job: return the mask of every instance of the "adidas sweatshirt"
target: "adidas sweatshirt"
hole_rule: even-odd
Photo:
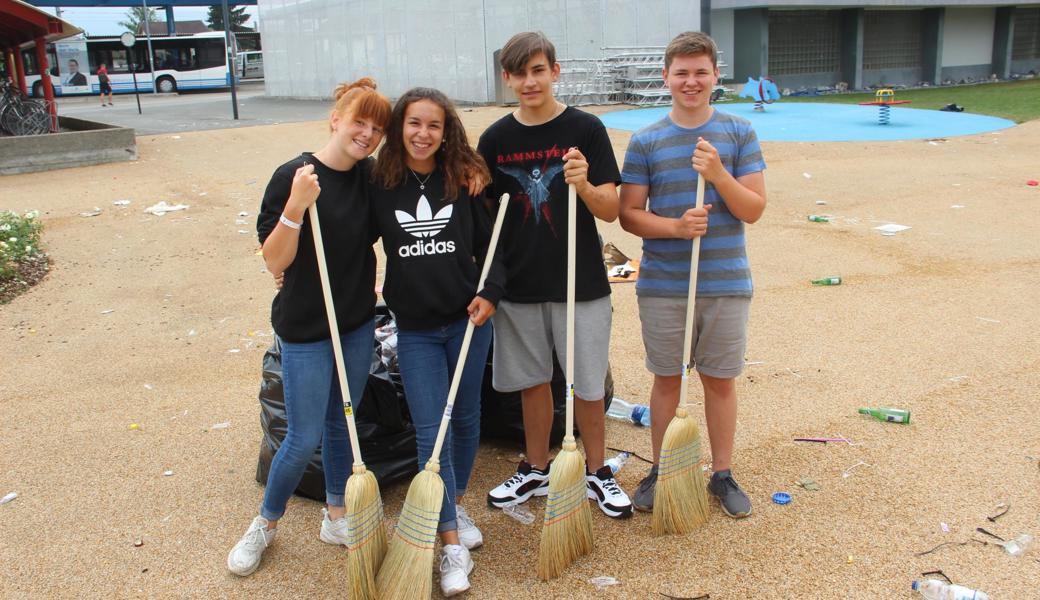
[[[370,207],[374,234],[382,237],[382,245],[387,258],[383,296],[401,329],[422,330],[444,326],[467,317],[467,308],[477,293],[477,285],[490,238],[492,219],[483,197],[471,197],[463,187],[454,201],[445,201],[443,174],[438,170],[430,174],[428,179],[423,175],[423,186],[410,171],[407,179],[393,189],[384,189],[377,182],[370,186]],[[504,271],[493,266],[480,296],[496,305],[504,292]]]

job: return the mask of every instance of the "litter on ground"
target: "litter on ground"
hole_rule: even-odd
[[[160,201],[160,202],[145,209],[144,212],[158,216],[162,216],[169,212],[184,210],[188,209],[189,205],[180,204],[172,205],[169,204],[164,201]]]
[[[599,588],[603,588],[609,586],[618,585],[619,581],[615,578],[610,576],[598,576],[589,579],[589,582]]]
[[[911,227],[909,226],[891,223],[875,227],[874,229],[879,231],[883,234],[888,235],[893,235],[900,232],[910,229]]]

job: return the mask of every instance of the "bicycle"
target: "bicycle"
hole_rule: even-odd
[[[0,131],[9,135],[19,136],[32,135],[38,135],[50,132],[51,128],[51,116],[45,103],[25,98],[17,88],[6,79],[0,79]]]

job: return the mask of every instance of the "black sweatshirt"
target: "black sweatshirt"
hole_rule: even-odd
[[[307,162],[314,165],[321,191],[316,204],[319,216],[331,287],[340,333],[345,334],[374,319],[375,293],[375,258],[369,226],[367,189],[371,168],[371,159],[360,161],[349,172],[336,171],[324,165],[308,152],[277,168],[266,189],[257,221],[258,239],[262,245],[278,223],[290,194],[292,181],[296,170]],[[272,302],[272,324],[275,331],[284,341],[302,343],[330,339],[327,316],[317,263],[309,214],[305,213],[295,258],[286,270],[283,286]]]
[[[444,176],[439,169],[428,175],[422,175],[424,190],[411,172],[406,172],[407,179],[393,189],[384,189],[376,183],[370,187],[370,203],[374,233],[382,237],[387,262],[383,296],[396,317],[399,328],[409,330],[430,329],[447,325],[467,316],[467,308],[475,295],[480,273],[490,240],[492,220],[483,197],[470,197],[466,188],[461,188],[453,203],[444,199]],[[504,270],[492,269],[479,295],[497,305],[503,293]]]

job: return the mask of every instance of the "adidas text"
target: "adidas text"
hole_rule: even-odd
[[[418,241],[410,245],[401,246],[399,249],[399,256],[404,257],[440,254],[446,254],[455,252],[455,241],[430,241],[424,242]]]

